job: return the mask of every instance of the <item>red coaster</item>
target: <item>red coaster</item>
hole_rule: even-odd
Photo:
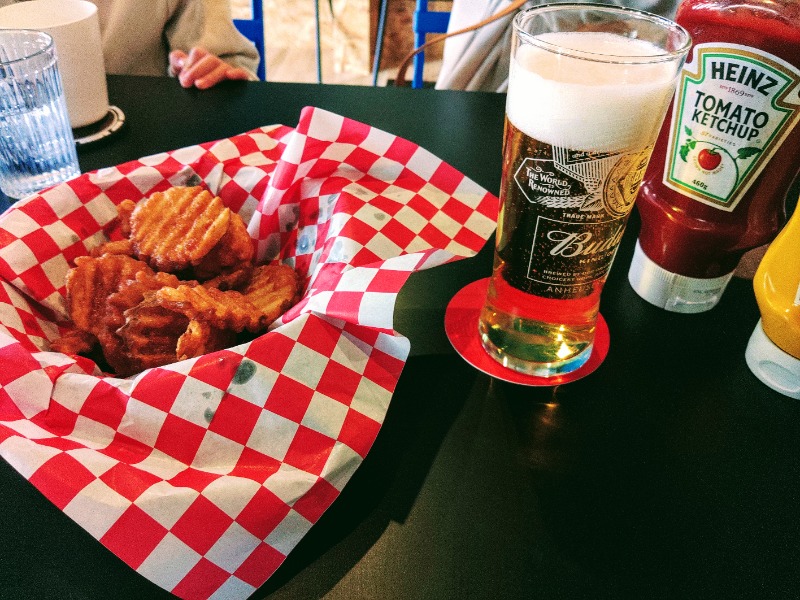
[[[490,356],[482,346],[478,330],[478,319],[485,300],[489,281],[489,277],[471,283],[459,291],[448,304],[445,315],[445,331],[455,350],[472,366],[493,377],[512,383],[531,386],[554,386],[577,380],[595,371],[607,356],[610,343],[609,330],[604,318],[598,314],[594,343],[592,353],[588,361],[577,370],[551,377],[532,376],[507,368]]]

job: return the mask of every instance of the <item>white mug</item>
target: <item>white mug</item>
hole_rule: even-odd
[[[108,113],[109,105],[97,7],[91,2],[84,0],[29,0],[0,8],[0,28],[33,29],[47,32],[54,39],[71,128],[75,129],[98,122]]]

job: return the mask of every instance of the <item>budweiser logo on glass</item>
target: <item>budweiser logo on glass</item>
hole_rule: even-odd
[[[581,4],[557,4],[521,11],[515,18],[506,112],[500,211],[493,272],[478,324],[483,345],[490,355],[511,369],[546,378],[578,369],[591,355],[602,288],[615,256],[690,43],[689,35],[678,25],[662,17],[623,8]]]

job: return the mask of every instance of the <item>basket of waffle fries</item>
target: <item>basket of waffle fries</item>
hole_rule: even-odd
[[[394,300],[410,273],[477,253],[494,230],[498,200],[442,161],[407,140],[319,109],[307,108],[296,127],[278,125],[93,172],[20,201],[0,218],[0,455],[65,514],[146,579],[182,598],[246,598],[265,582],[337,496],[367,454],[380,429],[409,350],[409,342],[392,329]]]

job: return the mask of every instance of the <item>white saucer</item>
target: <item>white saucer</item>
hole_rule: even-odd
[[[115,133],[121,129],[125,122],[125,116],[122,110],[114,105],[110,106],[106,115],[96,123],[73,129],[73,134],[75,142],[78,147],[84,146],[101,140]]]

